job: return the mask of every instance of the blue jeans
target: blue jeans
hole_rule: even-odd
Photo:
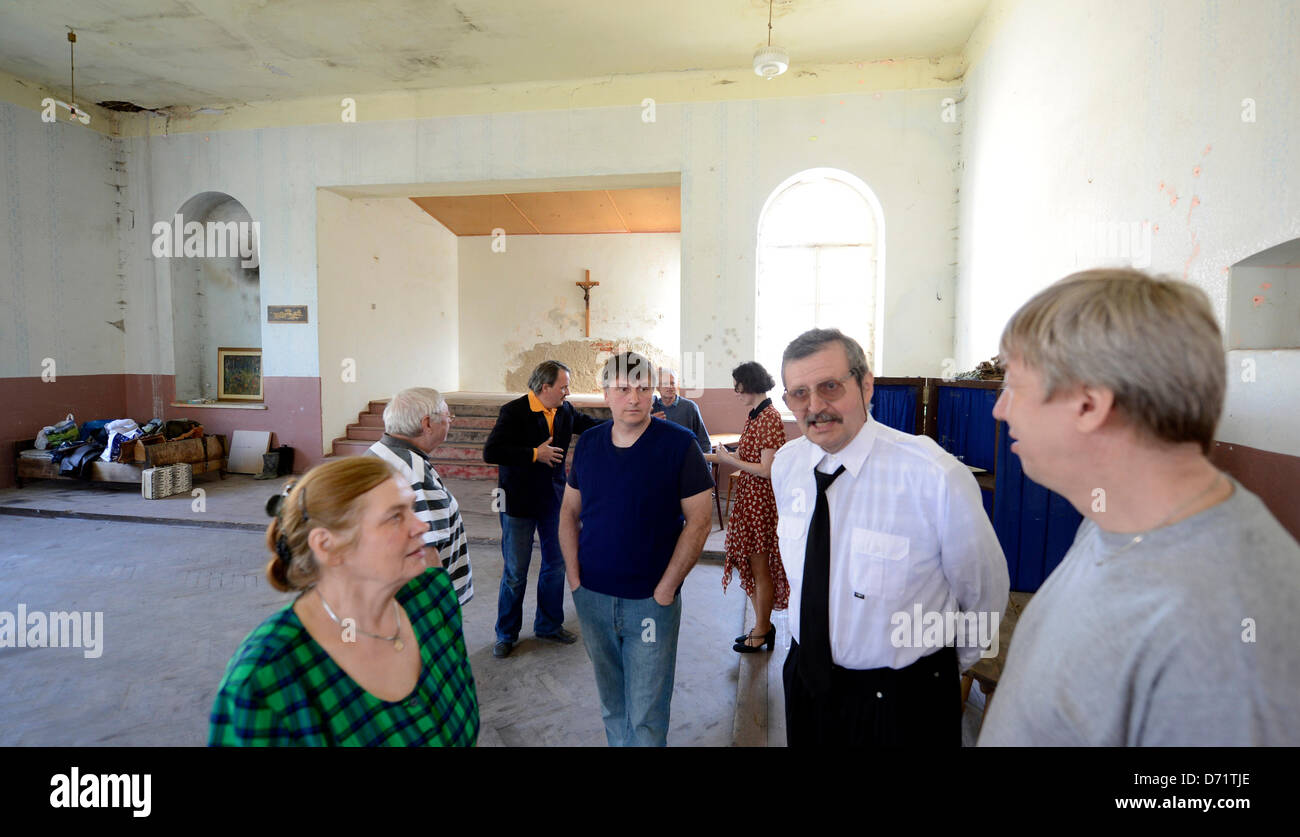
[[[580,621],[584,643],[594,669],[604,725],[609,746],[665,746],[669,722],[681,612],[681,596],[679,592],[670,606],[659,605],[653,598],[629,599],[613,597],[580,586],[572,595]]]
[[[497,641],[516,642],[522,625],[522,612],[535,529],[540,541],[541,551],[534,633],[541,635],[553,634],[563,627],[563,589],[565,581],[565,565],[558,538],[559,508],[541,518],[512,517],[501,511],[503,570],[498,599],[498,616],[495,629]]]

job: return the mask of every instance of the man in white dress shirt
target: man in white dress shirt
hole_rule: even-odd
[[[979,659],[988,631],[961,630],[979,618],[995,632],[1010,591],[1007,566],[970,470],[927,437],[907,434],[877,423],[868,416],[873,378],[860,344],[835,329],[814,329],[799,336],[785,350],[781,368],[786,400],[804,435],[778,451],[772,466],[772,482],[778,506],[780,547],[790,585],[789,625],[794,640],[784,670],[788,745],[960,745],[960,673]],[[918,616],[950,627],[922,632],[906,624]]]

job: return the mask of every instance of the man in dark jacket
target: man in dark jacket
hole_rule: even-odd
[[[555,360],[541,362],[529,378],[529,393],[502,406],[496,423],[484,447],[484,462],[500,465],[498,482],[505,508],[499,511],[502,530],[503,571],[499,594],[494,657],[507,657],[519,637],[534,531],[540,542],[542,562],[539,573],[534,633],[539,638],[571,645],[577,637],[563,628],[563,590],[565,567],[558,539],[558,517],[565,484],[565,459],[571,437],[603,422],[579,412],[568,402],[570,368]]]

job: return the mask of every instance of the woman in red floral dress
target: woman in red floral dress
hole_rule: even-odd
[[[732,370],[736,393],[750,411],[735,455],[720,447],[717,453],[706,455],[708,460],[740,469],[733,509],[727,523],[723,584],[724,592],[730,580],[733,569],[738,570],[741,586],[750,598],[756,614],[755,626],[749,634],[736,638],[733,650],[743,653],[774,649],[775,631],[770,618],[773,609],[784,610],[788,606],[789,588],[780,557],[777,536],[777,509],[770,477],[770,470],[775,453],[786,441],[781,415],[766,395],[776,384],[760,363],[750,361]]]

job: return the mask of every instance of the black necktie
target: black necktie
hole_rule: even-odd
[[[829,612],[830,516],[826,493],[829,487],[845,469],[842,464],[832,475],[814,470],[818,490],[814,510],[807,537],[802,580],[798,669],[808,689],[815,694],[823,694],[830,689],[832,659],[830,641]]]

